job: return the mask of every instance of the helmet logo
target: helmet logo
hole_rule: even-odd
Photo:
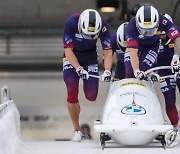
[[[94,32],[95,31],[95,27],[88,27],[88,31],[90,32]]]
[[[152,25],[152,22],[145,22],[142,24],[147,25]]]

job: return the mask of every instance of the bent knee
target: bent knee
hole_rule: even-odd
[[[97,96],[97,94],[86,94],[85,96],[87,100],[92,101],[92,102],[96,100]]]
[[[78,91],[77,87],[76,89],[72,87],[68,87],[67,92],[68,90],[67,97],[67,102],[70,103],[77,103],[78,101]]]
[[[89,97],[89,98],[86,97],[88,101],[94,102],[95,100],[96,102],[96,98]]]

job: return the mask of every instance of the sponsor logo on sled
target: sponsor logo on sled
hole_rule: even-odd
[[[124,114],[133,115],[142,115],[146,113],[146,111],[142,106],[135,104],[131,104],[126,106],[120,111]]]
[[[119,86],[121,87],[129,85],[137,85],[141,86],[146,87],[146,85],[142,83],[134,82],[126,82],[128,83],[124,83]]]

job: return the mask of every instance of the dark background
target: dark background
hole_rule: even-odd
[[[0,71],[27,71],[38,70],[36,71],[45,70],[52,71],[62,69],[61,65],[63,52],[62,35],[65,21],[69,15],[76,12],[80,12],[85,9],[90,8],[97,9],[105,20],[107,20],[109,27],[111,32],[114,32],[122,22],[127,21],[133,16],[133,8],[138,4],[143,3],[147,1],[141,0],[0,0]],[[154,4],[160,12],[167,13],[172,16],[175,24],[180,25],[180,18],[177,16],[180,12],[180,0],[150,0],[147,2],[150,2]],[[113,1],[117,4],[118,1],[117,10],[113,13],[101,13],[98,7],[101,4],[112,3],[113,6]],[[100,2],[98,6],[98,2]]]

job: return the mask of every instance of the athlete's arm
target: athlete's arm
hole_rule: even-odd
[[[76,70],[78,67],[80,67],[80,65],[76,57],[71,48],[65,48],[65,55],[67,59]]]
[[[107,70],[111,72],[113,52],[112,49],[111,36],[109,30],[109,29],[106,22],[104,21],[102,21],[102,29],[99,36],[102,46],[103,52],[104,62],[104,66],[105,70]]]
[[[133,70],[139,70],[139,62],[138,53],[138,49],[132,48],[128,48],[130,55],[131,63]]]
[[[136,22],[135,18],[132,18],[129,22],[127,28],[126,38],[128,43],[128,48],[130,56],[130,59],[133,70],[139,70],[139,64],[138,49],[138,39],[139,33],[136,27]]]
[[[113,58],[112,50],[103,50],[104,58],[104,64],[105,70],[107,70],[111,71],[112,63],[112,58],[113,60],[112,56]]]
[[[65,55],[67,59],[74,68],[77,69],[79,66],[80,68],[80,65],[73,51],[71,50],[74,48],[74,44],[75,30],[76,32],[75,25],[73,23],[77,20],[75,15],[73,15],[69,17],[66,22],[64,28],[63,41],[64,45],[64,49]]]
[[[176,38],[175,40],[174,53],[176,55],[180,55],[180,37]]]
[[[176,55],[180,55],[180,34],[179,27],[175,25],[171,22],[168,20],[164,19],[164,16],[159,16],[162,18],[160,18],[162,21],[162,23],[160,22],[160,27],[163,29],[163,32],[164,30],[170,39],[171,40],[175,42],[174,53]],[[166,25],[165,23],[164,21],[166,21]]]

